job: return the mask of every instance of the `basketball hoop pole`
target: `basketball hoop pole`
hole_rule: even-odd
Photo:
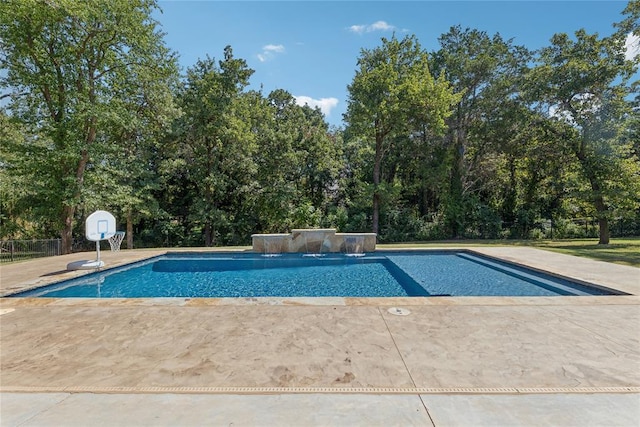
[[[96,242],[97,260],[98,264],[99,264],[101,260],[100,257],[100,242],[99,240],[97,241]]]

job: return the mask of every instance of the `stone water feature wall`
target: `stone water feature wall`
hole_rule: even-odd
[[[335,253],[339,252],[346,253],[358,253],[371,252],[375,251],[376,241],[376,233],[337,233],[335,229],[293,229],[289,234],[253,234],[252,237],[253,252],[269,254],[284,253]]]

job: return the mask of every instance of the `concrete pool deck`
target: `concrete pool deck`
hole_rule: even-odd
[[[358,425],[446,426],[457,425],[606,425],[637,426],[640,422],[640,269],[521,247],[472,248],[476,252],[623,291],[632,295],[592,297],[512,297],[217,299],[102,299],[0,298],[0,426],[62,425]],[[63,271],[67,263],[92,255],[84,253],[0,266],[0,291],[2,295],[83,273]],[[162,251],[103,252],[107,268],[166,252]],[[393,314],[396,307],[411,312],[404,317]]]

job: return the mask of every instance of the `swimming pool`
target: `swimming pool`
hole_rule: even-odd
[[[268,256],[246,253],[171,253],[125,266],[93,273],[40,288],[12,295],[11,297],[157,298],[162,297],[193,297],[212,298],[235,297],[413,297],[446,296],[540,296],[621,294],[613,290],[578,283],[463,251],[418,251],[414,252],[382,252],[368,253],[362,256],[349,256],[342,254],[324,254],[320,257],[297,254],[283,254],[279,256]]]

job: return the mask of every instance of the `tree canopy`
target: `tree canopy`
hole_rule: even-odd
[[[423,50],[414,36],[408,36],[399,41],[395,36],[389,40],[383,38],[381,47],[370,50],[362,50],[358,63],[359,68],[349,88],[349,102],[345,119],[350,137],[361,138],[364,143],[372,142],[374,148],[372,202],[372,232],[379,233],[379,213],[381,198],[381,183],[384,156],[399,148],[394,147],[393,141],[402,138],[414,138],[416,132],[428,132],[432,135],[438,135],[445,130],[445,118],[451,114],[451,107],[458,97],[453,94],[447,81],[443,78],[437,80],[433,78],[429,69],[427,52]]]
[[[24,0],[0,1],[0,238],[61,238],[66,253],[82,246],[82,230],[77,227],[93,209],[110,209],[127,228],[128,246],[205,246],[247,244],[253,232],[282,232],[301,227],[335,227],[342,231],[375,231],[382,242],[462,238],[524,238],[597,236],[604,245],[612,235],[640,235],[640,98],[638,77],[639,56],[631,57],[624,50],[631,34],[640,35],[640,1],[630,0],[607,38],[578,29],[572,34],[556,33],[545,47],[533,52],[499,35],[455,25],[438,38],[439,48],[427,53],[415,36],[382,38],[377,47],[361,50],[349,89],[343,128],[330,128],[320,109],[300,105],[283,87],[267,93],[250,89],[253,70],[227,46],[217,59],[207,56],[180,73],[175,54],[166,47],[159,24],[151,18],[158,6],[155,0],[101,0],[92,2]]]
[[[0,39],[3,43],[0,64],[6,72],[1,83],[11,100],[9,112],[30,128],[34,138],[22,141],[21,174],[30,177],[39,190],[30,193],[33,197],[30,204],[38,208],[38,216],[48,222],[61,235],[64,252],[71,251],[74,224],[77,210],[91,198],[91,189],[85,185],[89,174],[100,169],[102,158],[121,143],[113,138],[121,129],[127,131],[136,125],[136,103],[152,104],[172,100],[157,93],[167,87],[166,80],[172,78],[176,71],[175,59],[165,46],[162,37],[150,15],[156,4],[151,0],[78,2],[70,0],[47,2],[31,0],[1,2],[0,7]]]

